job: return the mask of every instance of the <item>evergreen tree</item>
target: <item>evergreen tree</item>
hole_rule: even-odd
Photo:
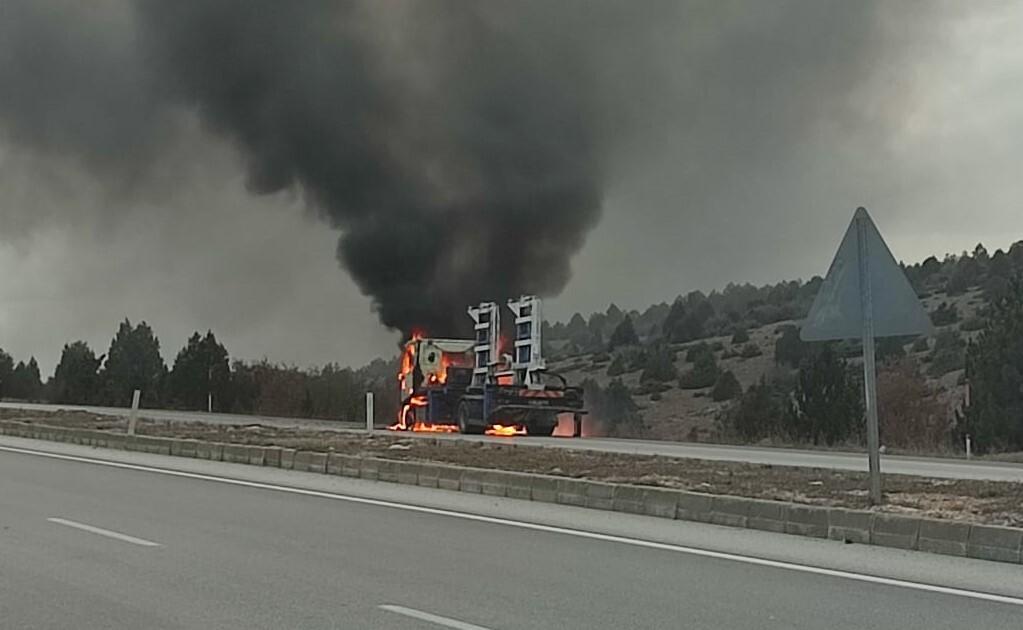
[[[1011,283],[1010,291],[1000,300],[990,305],[990,315],[975,342],[971,343],[966,353],[966,374],[970,389],[969,402],[961,427],[964,432],[971,434],[979,452],[1023,449],[1023,277],[1017,277]]]
[[[798,367],[803,359],[809,352],[808,345],[799,338],[799,329],[793,325],[788,325],[781,328],[781,335],[775,343],[775,362],[780,365],[786,365],[790,367]]]
[[[144,321],[133,327],[129,320],[125,319],[120,325],[118,330],[110,345],[101,375],[104,386],[103,397],[106,404],[113,406],[124,406],[130,404],[134,390],[141,390],[143,406],[158,407],[162,401],[162,388],[167,369],[160,352],[160,344],[150,326]]]
[[[103,356],[97,357],[85,341],[77,341],[64,346],[60,361],[55,370],[53,381],[53,395],[55,403],[88,404],[95,403],[99,395],[98,391],[99,379],[99,368],[103,360]]]
[[[626,316],[615,328],[609,340],[609,351],[622,346],[638,345],[639,341],[630,316]]]
[[[208,397],[212,393],[213,411],[225,411],[231,408],[229,397],[231,375],[226,347],[218,342],[214,334],[209,330],[204,337],[196,331],[177,355],[168,380],[168,398],[177,406],[188,409],[207,409]]]
[[[646,365],[641,374],[640,380],[642,383],[651,382],[662,382],[671,381],[677,378],[677,371],[674,364],[675,352],[663,344],[657,344],[648,351]]]
[[[841,442],[858,433],[863,411],[860,388],[842,359],[838,358],[830,347],[825,346],[822,350],[808,357],[801,366],[787,417],[788,431],[796,439],[831,445]]]
[[[38,365],[35,358],[31,357],[28,363],[19,361],[11,375],[11,384],[10,391],[7,395],[18,400],[33,401],[40,399],[42,391],[42,384]]]
[[[615,377],[625,373],[626,368],[623,356],[619,354],[615,356],[615,357],[609,365],[606,372],[608,376]]]
[[[774,434],[778,431],[783,413],[783,407],[776,392],[762,376],[759,382],[752,384],[728,413],[727,418],[729,426],[734,434],[745,441],[752,442]]]
[[[741,385],[730,370],[726,370],[720,374],[711,392],[711,399],[718,402],[735,399],[743,394]]]
[[[13,376],[14,368],[13,358],[0,348],[0,399],[13,396],[10,392],[12,385],[11,380]]]

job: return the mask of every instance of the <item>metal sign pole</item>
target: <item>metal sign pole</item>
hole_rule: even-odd
[[[869,497],[871,505],[880,505],[882,501],[882,490],[880,470],[879,435],[876,389],[876,370],[872,296],[869,263],[869,253],[866,235],[867,225],[865,216],[857,219],[857,231],[860,289],[860,299],[863,327],[862,335],[867,442],[869,469]]]

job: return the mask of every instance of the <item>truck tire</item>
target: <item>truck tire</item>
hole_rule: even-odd
[[[558,421],[556,416],[553,421],[548,419],[535,419],[529,422],[526,426],[527,434],[531,436],[552,436],[558,425]]]
[[[481,425],[475,425],[472,421],[470,406],[467,402],[463,401],[459,403],[457,411],[457,422],[460,433],[465,434],[480,434],[484,433],[485,427]]]

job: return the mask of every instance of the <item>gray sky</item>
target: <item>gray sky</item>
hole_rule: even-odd
[[[856,2],[713,3],[701,12],[682,2],[663,19],[638,25],[644,37],[635,50],[615,49],[635,67],[635,84],[610,71],[592,97],[616,105],[600,111],[625,115],[620,127],[603,123],[599,130],[602,217],[571,261],[573,273],[561,295],[546,302],[549,319],[605,308],[609,302],[636,309],[694,289],[711,290],[732,281],[760,283],[823,274],[856,205],[867,205],[896,256],[910,262],[983,243],[992,251],[1022,238],[1020,159],[1023,155],[1023,6],[1019,3],[882,3],[868,10],[843,8]],[[57,41],[80,41],[85,54],[76,67],[26,71],[21,48],[6,49],[0,14],[0,129],[0,346],[20,359],[34,354],[49,374],[64,342],[82,338],[104,353],[120,319],[147,320],[159,334],[168,363],[193,330],[213,329],[236,358],[279,360],[303,366],[333,361],[356,365],[394,350],[398,335],[381,326],[369,300],[336,261],[337,234],[308,203],[301,185],[254,195],[245,147],[207,124],[200,109],[168,106],[132,49],[134,29],[126,3],[109,0],[103,9],[118,19],[84,21],[74,2],[54,1],[60,11],[43,17]],[[79,78],[52,89],[48,84],[57,70]],[[91,73],[104,78],[103,99],[93,99]],[[388,64],[411,63],[391,46]],[[6,89],[17,82],[28,87],[18,98]],[[108,76],[110,67],[121,69],[125,82]],[[527,101],[542,107],[543,94]]]

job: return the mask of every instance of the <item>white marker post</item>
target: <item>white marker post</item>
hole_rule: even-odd
[[[370,434],[372,434],[374,430],[374,398],[372,392],[366,392],[366,431]]]
[[[137,419],[137,412],[139,407],[141,391],[136,389],[133,394],[131,409],[129,416],[128,427],[128,435],[135,435]]]

